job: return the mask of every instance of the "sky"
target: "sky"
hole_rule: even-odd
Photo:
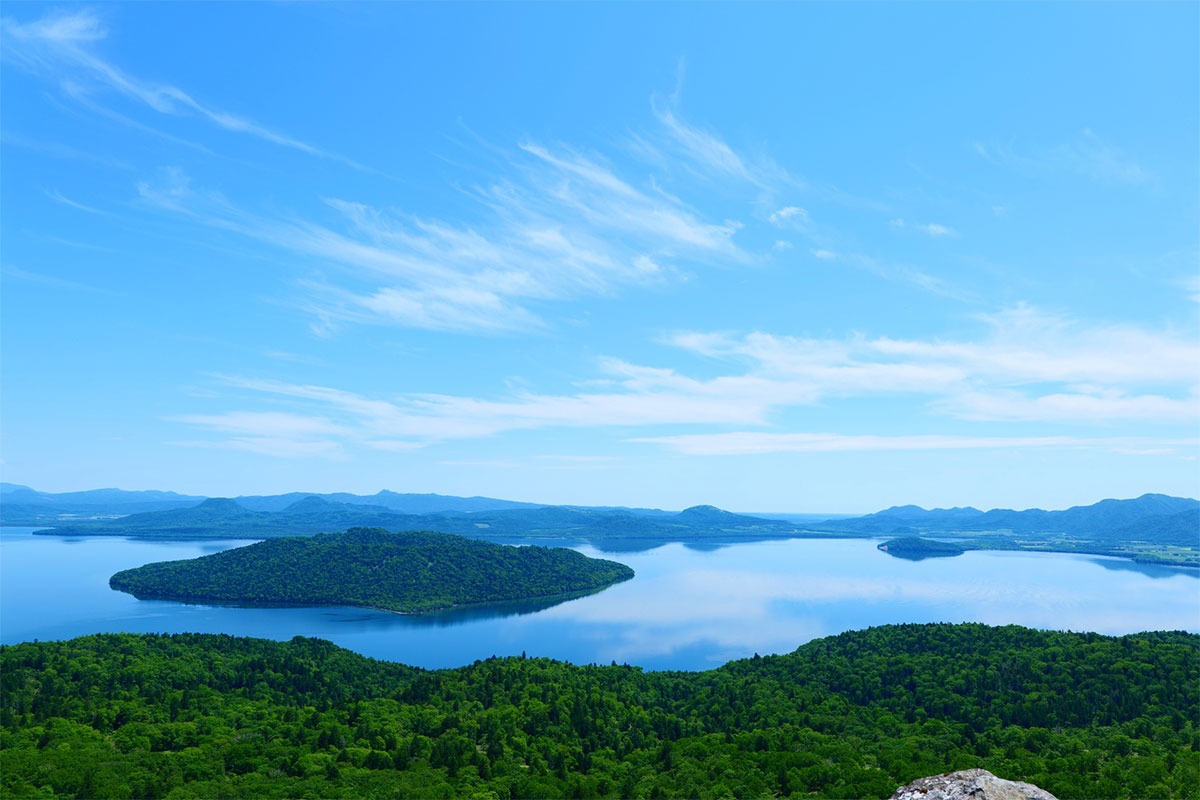
[[[0,24],[0,326],[0,476],[41,490],[160,489],[215,496],[303,491],[432,492],[554,503],[682,508],[703,503],[739,511],[868,512],[894,505],[1060,508],[1149,492],[1200,495],[1200,6],[1194,3],[944,4],[529,4],[7,3]]]

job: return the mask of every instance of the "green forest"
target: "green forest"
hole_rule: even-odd
[[[393,533],[380,529],[356,528],[343,533],[274,539],[189,560],[152,563],[112,575],[110,587],[141,597],[202,602],[253,603],[295,605],[353,605],[407,613],[428,612],[465,605],[590,592],[633,577],[633,570],[623,564],[589,557],[567,548],[513,547],[446,534],[420,531]]]
[[[493,658],[456,669],[429,671],[365,658],[321,640],[297,638],[287,643],[205,634],[158,635],[100,634],[62,642],[21,643],[0,649],[0,792],[5,797],[157,798],[280,797],[564,798],[595,797],[888,797],[900,783],[945,771],[980,766],[1006,779],[1031,781],[1062,798],[1200,798],[1200,635],[1154,632],[1120,637],[964,624],[886,626],[815,640],[786,655],[748,658],[705,672],[646,672],[631,666],[576,666],[540,658]]]

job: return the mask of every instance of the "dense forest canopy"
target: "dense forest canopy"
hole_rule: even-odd
[[[567,548],[513,547],[446,534],[420,531],[392,533],[379,529],[354,528],[344,533],[270,540],[189,560],[154,563],[116,573],[110,580],[110,587],[141,597],[206,602],[360,606],[408,613],[432,611],[464,605],[544,597],[591,591],[633,577],[633,570],[623,564],[589,557]]]
[[[457,669],[427,671],[365,658],[320,640],[297,638],[285,643],[216,635],[93,635],[65,642],[22,643],[0,650],[0,790],[5,798],[64,796],[125,798],[194,797],[883,797],[916,777],[978,766],[1005,778],[1034,782],[1062,798],[1200,798],[1200,736],[1195,713],[1200,704],[1200,635],[1156,633],[1118,637],[965,624],[888,626],[812,641],[789,655],[748,658],[711,671],[647,673],[628,666],[574,666],[544,659],[494,658]]]

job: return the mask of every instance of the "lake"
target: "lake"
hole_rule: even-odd
[[[1200,630],[1200,573],[1180,568],[1145,566],[1106,557],[1040,553],[972,552],[952,558],[905,561],[876,550],[877,540],[773,540],[698,548],[672,543],[631,552],[603,552],[585,543],[569,543],[584,554],[626,562],[637,577],[590,596],[559,603],[506,604],[435,615],[405,616],[353,608],[249,608],[141,600],[107,587],[112,573],[149,562],[189,558],[250,543],[246,541],[151,541],[109,537],[62,538],[31,535],[32,528],[0,528],[0,642],[63,639],[96,632],[211,632],[285,640],[298,635],[324,638],[368,656],[431,668],[458,666],[493,655],[548,656],[577,663],[630,663],[653,669],[707,669],[735,658],[790,651],[812,638],[888,623],[968,621],[1114,634],[1163,629]]]

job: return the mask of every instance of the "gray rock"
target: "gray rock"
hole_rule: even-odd
[[[919,779],[898,789],[889,800],[1057,800],[1054,796],[1032,784],[1004,780],[983,769],[971,769]]]

